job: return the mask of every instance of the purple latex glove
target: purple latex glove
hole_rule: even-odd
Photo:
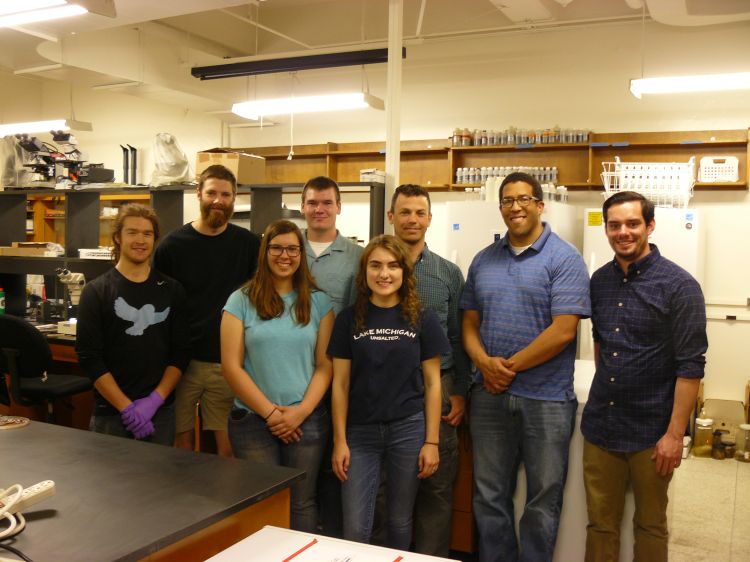
[[[143,439],[151,435],[156,431],[151,421],[147,421],[145,425],[138,428],[133,431],[132,432],[135,438],[139,440]]]
[[[154,390],[146,397],[134,401],[135,411],[145,420],[150,421],[153,417],[158,409],[164,404],[164,400],[158,392]]]
[[[144,418],[142,413],[137,408],[135,403],[132,403],[121,411],[121,419],[127,430],[133,434],[136,439],[142,439],[150,435],[155,431],[152,423],[150,419]]]

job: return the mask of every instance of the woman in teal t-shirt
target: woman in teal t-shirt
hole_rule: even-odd
[[[224,308],[221,327],[222,372],[236,396],[229,422],[229,438],[236,457],[297,468],[306,471],[306,478],[291,488],[291,527],[300,531],[315,532],[317,523],[316,498],[317,475],[330,427],[330,414],[320,403],[332,380],[332,364],[326,353],[334,319],[330,298],[317,288],[308,269],[303,236],[291,221],[281,220],[267,226],[261,245],[256,274],[245,286],[231,294]]]

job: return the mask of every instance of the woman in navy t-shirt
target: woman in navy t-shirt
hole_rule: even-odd
[[[451,349],[434,312],[422,309],[416,290],[412,264],[407,249],[394,236],[384,235],[373,239],[362,254],[357,281],[358,296],[355,305],[342,311],[336,319],[328,350],[333,359],[334,378],[332,400],[334,435],[333,470],[342,482],[343,530],[345,539],[369,543],[372,528],[376,497],[383,465],[386,473],[388,546],[401,549],[409,548],[412,532],[412,515],[419,479],[429,477],[436,471],[439,461],[438,445],[440,412],[440,354]]]

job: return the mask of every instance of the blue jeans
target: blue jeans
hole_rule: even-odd
[[[342,485],[343,534],[345,539],[369,543],[372,530],[376,498],[380,481],[381,469],[384,465],[387,482],[386,493],[387,527],[387,547],[408,550],[412,536],[412,514],[419,484],[418,473],[418,458],[425,439],[425,419],[422,411],[405,418],[391,422],[351,425],[347,427],[347,441],[350,451],[350,463],[346,481]]]
[[[452,532],[453,491],[458,469],[458,443],[457,428],[441,420],[439,434],[439,448],[440,462],[437,472],[430,477],[421,480],[415,506],[414,523],[415,528],[414,539],[416,552],[436,556],[449,557]],[[441,378],[442,406],[442,415],[447,415],[451,408],[450,397],[453,384],[453,371],[443,370]]]
[[[563,500],[563,491],[567,474],[570,439],[574,428],[577,400],[561,402],[528,399],[508,394],[490,394],[480,385],[473,385],[471,397],[471,433],[473,441],[474,474],[476,488],[473,507],[479,533],[479,562],[552,561]],[[513,499],[520,462],[524,464],[527,482],[527,501],[520,523],[520,548],[516,537]]]
[[[152,419],[155,431],[152,435],[142,440],[142,441],[160,444],[169,446],[173,446],[175,437],[175,421],[174,404],[168,404],[159,408]],[[120,414],[113,415],[93,415],[90,420],[89,429],[94,432],[121,437],[134,438],[132,434],[127,430],[122,422]]]
[[[319,406],[300,426],[303,434],[301,440],[295,443],[285,444],[271,434],[262,418],[243,409],[233,409],[228,424],[228,433],[234,455],[238,458],[245,459],[260,463],[279,465],[304,470],[306,474],[304,479],[293,484],[291,488],[291,527],[296,530],[307,532],[316,532],[317,528],[316,485],[323,452],[330,428],[330,417],[327,409]]]

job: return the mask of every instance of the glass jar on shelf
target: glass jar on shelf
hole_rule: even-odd
[[[695,423],[695,431],[693,447],[693,457],[710,458],[713,438],[713,419],[709,418],[696,418]]]
[[[737,432],[736,441],[735,459],[741,462],[750,462],[750,424],[740,424]]]
[[[723,435],[721,431],[717,429],[713,433],[713,437],[711,453],[712,458],[718,460],[723,460],[726,458],[725,451],[725,447],[721,440]]]

